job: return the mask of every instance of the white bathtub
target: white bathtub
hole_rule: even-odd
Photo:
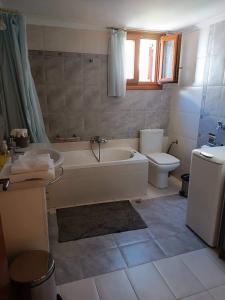
[[[132,149],[120,148],[107,148],[102,150],[101,151],[101,160],[99,163],[90,150],[83,150],[63,152],[64,160],[63,166],[64,170],[63,178],[58,182],[53,185],[48,187],[47,200],[48,198],[48,208],[54,208],[71,206],[84,204],[121,199],[136,198],[140,197],[146,193],[148,181],[148,161],[146,157]]]

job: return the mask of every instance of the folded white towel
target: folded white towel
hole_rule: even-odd
[[[54,167],[54,164],[52,159],[51,159],[49,154],[42,154],[31,157],[33,156],[23,155],[21,156],[16,160],[13,163],[11,167],[11,173],[13,174],[30,173],[42,171],[48,171],[49,169]]]
[[[55,167],[51,168],[46,171],[26,172],[28,173],[12,174],[10,176],[10,182],[13,183],[21,182],[29,180],[54,180],[55,178]]]

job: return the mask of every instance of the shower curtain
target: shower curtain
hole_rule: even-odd
[[[4,119],[6,135],[9,135],[11,129],[16,128],[27,128],[29,132],[32,142],[48,142],[39,101],[32,76],[29,62],[26,37],[26,25],[24,17],[21,15],[6,13],[0,13],[0,16],[3,20],[6,26],[6,30],[0,31],[0,111]]]
[[[125,49],[126,33],[124,30],[120,29],[112,29],[111,32],[109,41],[108,72],[108,96],[123,97],[125,96],[126,90],[125,66]]]

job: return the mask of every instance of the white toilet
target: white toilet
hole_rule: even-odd
[[[148,157],[149,163],[149,183],[160,189],[168,187],[168,173],[176,169],[180,165],[180,161],[175,157],[169,154],[162,152],[163,144],[163,136],[164,132],[163,129],[145,129],[140,131],[140,152]]]

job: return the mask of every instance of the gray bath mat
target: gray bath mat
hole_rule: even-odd
[[[59,242],[63,242],[97,236],[121,232],[146,228],[147,226],[138,213],[133,207],[130,202],[127,200],[123,201],[106,203],[88,205],[66,208],[58,209],[56,210],[58,226],[58,230],[59,236],[58,238]]]

